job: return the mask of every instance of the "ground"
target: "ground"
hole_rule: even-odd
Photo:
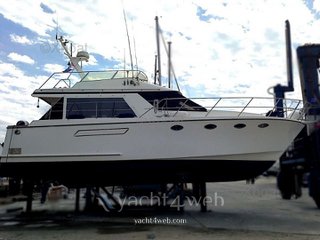
[[[207,190],[210,202],[208,207],[209,211],[205,213],[200,212],[200,206],[190,206],[187,200],[184,213],[171,210],[156,211],[152,209],[145,210],[134,210],[124,213],[109,214],[102,211],[94,214],[74,214],[74,194],[69,194],[69,199],[40,204],[37,194],[33,205],[33,213],[27,216],[23,212],[26,203],[19,201],[15,202],[0,200],[0,240],[20,240],[30,239],[34,240],[59,239],[77,240],[82,239],[185,239],[256,239],[304,239],[309,240],[320,239],[320,211],[315,205],[305,189],[301,198],[288,201],[282,200],[275,184],[275,178],[260,177],[253,186],[245,182],[215,183],[207,183]],[[83,197],[80,205],[83,207]],[[173,225],[172,221],[179,221]],[[163,220],[162,224],[157,223]]]

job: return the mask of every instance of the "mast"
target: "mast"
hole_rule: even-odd
[[[131,47],[130,39],[127,25],[126,14],[124,8],[123,9],[123,14],[125,23],[126,31],[127,38],[128,44],[129,49],[130,59],[131,68],[132,72],[133,73],[133,72],[134,68],[133,65],[133,61]],[[132,75],[133,78],[133,75],[132,73]]]
[[[171,43],[173,42],[169,41],[168,44],[168,87],[171,88]]]
[[[275,104],[275,112],[276,116],[283,117],[284,117],[284,105],[283,100],[285,97],[285,93],[294,91],[293,81],[292,64],[291,42],[290,24],[288,20],[286,20],[285,23],[285,30],[286,48],[286,52],[287,72],[287,76],[288,86],[284,86],[280,84],[277,84],[277,85],[273,87],[273,90],[275,98],[274,100]]]
[[[293,75],[292,58],[292,54],[291,47],[292,47],[291,43],[291,39],[290,24],[289,20],[286,20],[285,23],[285,32],[286,48],[286,52],[287,70],[287,78],[288,86],[287,91],[292,91],[294,90],[293,83]]]
[[[158,20],[158,16],[155,17],[156,25],[156,33],[157,49],[157,58],[158,62],[157,60],[158,70],[158,82],[161,87],[161,65],[160,48],[160,29]]]
[[[78,64],[80,60],[78,57],[74,57],[72,56],[72,52],[70,53],[67,47],[67,43],[70,41],[64,39],[61,35],[57,40],[58,40],[63,48],[65,53],[69,59],[72,65],[76,70],[78,72],[82,72],[82,69],[80,65]]]

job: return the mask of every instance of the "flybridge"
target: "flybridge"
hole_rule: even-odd
[[[123,80],[125,84],[130,84],[130,81],[138,81],[147,82],[148,79],[145,73],[139,70],[108,70],[104,71],[91,71],[71,72],[67,73],[63,72],[57,72],[52,74],[39,88],[40,89],[64,88],[72,88],[76,83],[81,82],[97,81],[118,80]]]

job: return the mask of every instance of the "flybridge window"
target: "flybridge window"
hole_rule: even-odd
[[[69,98],[67,101],[67,107],[66,118],[69,119],[97,118],[131,118],[136,116],[132,110],[125,101],[121,98]]]
[[[206,108],[205,108],[191,100],[183,96],[180,92],[174,91],[159,91],[157,92],[143,92],[139,93],[143,98],[153,105],[153,104],[155,100],[159,100],[159,108],[163,109],[164,110],[170,110],[177,111],[175,110],[186,111],[198,111],[207,112]]]
[[[62,119],[63,115],[63,98],[60,98],[56,103],[52,105],[52,107],[39,119],[42,120],[47,120]]]

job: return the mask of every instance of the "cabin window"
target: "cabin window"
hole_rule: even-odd
[[[129,118],[136,117],[133,111],[128,105],[122,98],[69,98],[67,101],[67,107],[66,118],[69,119],[97,118]]]
[[[52,105],[52,107],[39,119],[42,120],[49,120],[62,119],[63,117],[63,98],[60,98],[56,103]]]
[[[147,100],[152,106],[155,100],[159,100],[159,107],[163,110],[170,110],[174,111],[178,110],[183,111],[196,111],[207,112],[206,108],[205,108],[191,100],[183,96],[180,92],[174,91],[160,91],[156,92],[143,92],[139,93],[141,97],[142,97],[146,100]]]

